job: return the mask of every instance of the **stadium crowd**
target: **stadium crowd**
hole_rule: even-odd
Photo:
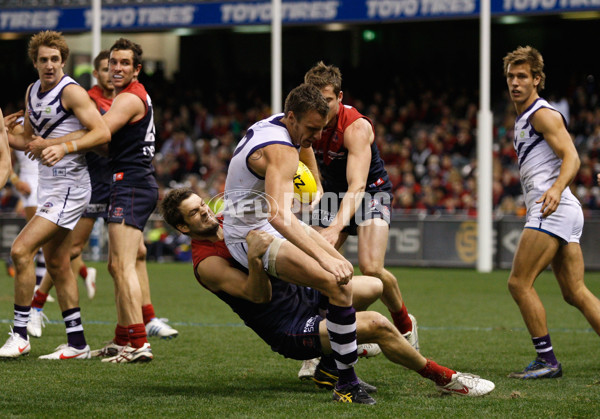
[[[394,208],[397,213],[443,214],[460,214],[475,215],[477,199],[477,175],[476,142],[478,99],[476,91],[421,88],[427,83],[414,83],[418,88],[397,84],[386,92],[376,91],[369,97],[354,97],[351,88],[344,91],[344,103],[353,106],[372,119],[376,128],[376,141],[394,187]],[[242,138],[247,127],[270,114],[271,110],[267,101],[255,92],[241,96],[231,94],[204,102],[196,98],[203,98],[203,93],[169,81],[157,73],[143,80],[153,96],[156,113],[157,147],[154,162],[161,198],[168,189],[178,186],[188,186],[204,197],[212,197],[223,192],[227,168],[236,144]],[[564,113],[581,159],[581,169],[572,187],[583,206],[586,216],[593,210],[600,210],[600,190],[594,181],[594,174],[600,172],[600,110],[598,81],[590,75],[567,87],[562,95],[547,97]],[[493,202],[495,215],[524,215],[525,210],[518,174],[518,167],[512,142],[515,111],[506,94],[494,104],[493,161]],[[18,203],[9,183],[0,197],[0,212],[18,210]],[[18,107],[7,107],[7,113]]]

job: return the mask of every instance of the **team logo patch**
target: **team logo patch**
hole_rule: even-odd
[[[113,181],[120,181],[124,179],[124,174],[123,172],[119,172],[114,174],[113,175]]]
[[[53,206],[52,202],[46,202],[42,205],[44,206],[42,207],[49,208]]]
[[[62,168],[54,168],[53,171],[53,176],[56,177],[65,177],[66,175],[66,169]]]
[[[112,212],[112,216],[117,217],[123,217],[123,208],[121,207],[116,207]]]

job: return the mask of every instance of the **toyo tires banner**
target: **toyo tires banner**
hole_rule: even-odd
[[[343,23],[354,22],[364,23],[397,21],[411,19],[472,18],[479,15],[479,1],[475,0],[321,0],[287,1],[282,2],[282,24],[313,24],[329,22]],[[156,5],[127,5],[102,8],[102,26],[104,30],[124,31],[129,30],[156,30],[189,27],[200,27],[269,24],[271,20],[271,1],[206,2]],[[74,8],[22,9],[16,8],[0,10],[0,30],[4,32],[34,32],[47,29],[69,32],[89,31],[91,27],[91,8]],[[492,0],[492,15],[517,14],[543,14],[593,10],[600,8],[600,0]]]

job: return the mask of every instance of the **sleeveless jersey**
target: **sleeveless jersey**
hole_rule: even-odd
[[[38,169],[38,163],[34,160],[29,159],[26,155],[24,151],[14,150],[14,154],[18,163],[19,167],[18,175],[22,180],[35,178],[35,181],[37,185]]]
[[[214,292],[216,296],[229,305],[234,312],[244,321],[245,325],[249,327],[269,345],[273,351],[278,352],[283,349],[282,340],[289,335],[291,326],[297,324],[299,319],[311,317],[318,313],[318,302],[319,298],[315,298],[316,291],[306,287],[302,287],[271,277],[272,293],[271,302],[264,304],[257,304],[241,298],[234,297],[222,291]],[[230,255],[223,241],[213,242],[206,240],[192,240],[192,250],[194,271],[197,281],[206,288],[198,274],[196,269],[199,263],[211,256],[221,257],[227,260],[231,266],[243,270]]]
[[[65,135],[85,128],[72,112],[63,108],[61,100],[63,89],[70,84],[77,84],[73,79],[65,75],[58,84],[48,91],[40,92],[41,84],[39,80],[34,83],[29,91],[27,102],[28,117],[35,134],[45,139],[51,139],[61,137]],[[89,189],[89,177],[84,154],[72,153],[66,155],[52,167],[48,167],[39,162],[38,167],[38,178],[41,187],[52,186],[70,186],[75,185]]]
[[[247,162],[249,156],[256,151],[269,145],[278,144],[298,148],[293,144],[287,128],[281,121],[283,114],[277,114],[258,122],[251,126],[236,148],[229,166],[226,181],[224,199],[225,203],[224,212],[224,231],[227,243],[245,242],[245,238],[249,231],[261,228],[268,224],[269,212],[269,205],[265,195],[265,179],[251,170]]]
[[[525,198],[525,202],[528,209],[550,188],[558,176],[562,162],[545,140],[542,134],[536,131],[530,121],[535,112],[542,108],[547,108],[559,112],[542,98],[538,98],[529,108],[516,118],[514,136],[514,146],[518,159],[521,182]],[[562,192],[561,199],[577,200],[568,187]],[[566,124],[563,116],[563,122]]]
[[[94,184],[103,184],[110,185],[112,177],[109,160],[107,157],[101,156],[94,152],[87,152],[85,156],[89,171],[92,188],[94,188]],[[95,103],[99,111],[102,115],[108,111],[112,103],[112,99],[104,97],[102,90],[97,84],[87,91],[89,95]]]
[[[99,111],[102,115],[107,112],[112,104],[113,99],[104,97],[102,89],[97,85],[88,90],[89,95],[96,104]]]
[[[151,100],[142,84],[134,80],[119,94],[128,93],[136,95],[145,103],[146,112],[143,118],[133,123],[129,123],[113,134],[109,147],[109,156],[111,165],[112,181],[127,186],[135,186],[157,188],[157,184],[153,175],[154,171],[152,161],[155,151],[155,129],[153,117],[153,110]]]
[[[363,118],[367,120],[373,130],[373,124],[370,119],[361,114],[353,107],[346,105],[339,106],[336,126],[324,130],[320,140],[314,142],[313,147],[323,181],[323,186],[326,192],[344,192],[348,191],[347,174],[347,163],[348,151],[344,144],[344,133],[347,127],[358,119]],[[371,160],[367,180],[366,191],[377,189],[390,191],[392,186],[375,142],[371,146]]]

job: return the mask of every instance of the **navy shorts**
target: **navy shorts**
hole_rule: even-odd
[[[111,185],[110,198],[110,202],[108,212],[108,223],[121,223],[124,221],[126,225],[132,226],[143,231],[145,225],[156,206],[158,198],[158,188],[148,188],[126,185],[116,184]]]
[[[367,191],[364,196],[363,201],[350,221],[349,225],[345,227],[342,231],[354,236],[357,235],[357,227],[365,221],[378,218],[382,219],[389,225],[391,221],[391,208],[393,196],[390,192],[380,190],[378,191]],[[313,210],[310,223],[315,226],[328,227],[335,217],[337,213],[343,198],[343,193],[341,194],[330,192],[325,192],[317,207]]]
[[[277,348],[272,347],[273,350],[288,358],[299,360],[304,360],[316,358],[321,356],[321,344],[319,330],[319,325],[323,318],[317,313],[312,315],[299,318],[296,323],[289,328],[285,337],[282,338]]]
[[[106,220],[108,216],[108,209],[110,198],[110,184],[92,182],[92,193],[90,201],[82,217],[95,219],[102,218]]]

